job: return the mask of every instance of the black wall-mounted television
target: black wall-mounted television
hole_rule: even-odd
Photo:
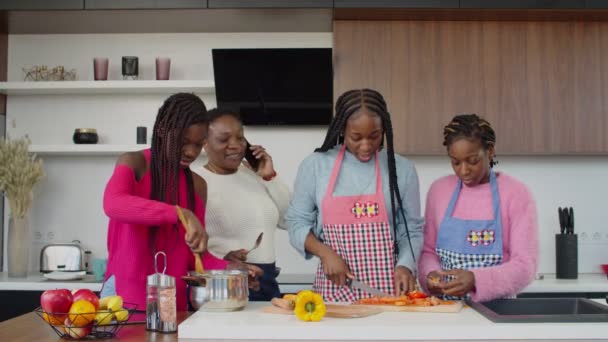
[[[213,49],[212,52],[216,98],[218,107],[230,108],[239,112],[245,125],[326,125],[332,120],[333,92],[332,52],[331,48],[263,48],[259,49]]]

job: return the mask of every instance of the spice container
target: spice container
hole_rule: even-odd
[[[159,252],[155,254],[155,260],[154,264],[156,273],[148,276],[146,289],[147,293],[146,300],[146,329],[166,333],[173,333],[177,331],[176,302],[176,295],[175,278],[165,274],[167,262],[166,261],[167,255],[163,252]],[[161,273],[158,269],[158,259],[161,254],[164,259],[164,267]]]

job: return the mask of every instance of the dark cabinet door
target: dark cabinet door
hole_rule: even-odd
[[[167,9],[190,8],[207,8],[207,0],[85,0],[85,9]]]
[[[581,9],[585,8],[585,0],[460,0],[460,8],[493,9]]]
[[[333,8],[333,0],[209,0],[208,7],[211,8]]]
[[[334,8],[459,8],[459,0],[334,0]]]
[[[31,312],[40,306],[40,297],[43,291],[28,291],[6,290],[0,290],[0,301],[1,305],[0,314],[0,322],[9,319]],[[96,296],[100,294],[95,291]]]
[[[4,291],[0,291],[0,301],[2,308],[0,311],[0,322],[32,311],[40,305],[40,297],[43,291],[10,291],[6,290]]]
[[[84,7],[84,0],[4,0],[0,2],[0,10],[82,10]]]
[[[608,1],[606,0],[586,0],[586,7],[592,9],[604,9],[608,8]]]

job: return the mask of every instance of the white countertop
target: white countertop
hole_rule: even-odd
[[[42,291],[50,289],[65,288],[70,290],[84,288],[94,291],[100,291],[103,283],[95,281],[93,275],[88,275],[82,280],[61,281],[51,280],[43,277],[41,273],[31,274],[24,278],[10,278],[6,272],[0,272],[0,290],[29,291]]]
[[[541,292],[545,293],[568,292],[608,292],[608,279],[606,275],[598,273],[596,274],[579,274],[578,279],[556,279],[554,274],[544,274],[544,279],[540,280],[538,279],[534,281],[521,292],[524,293],[537,293]]]
[[[439,313],[387,312],[368,317],[352,319],[325,318],[320,322],[302,322],[292,315],[284,315],[260,313],[261,308],[271,304],[260,302],[250,302],[243,311],[214,313],[198,311],[178,326],[178,338],[185,341],[228,340],[234,341],[243,340],[275,340],[290,341],[305,340],[329,341],[416,340],[530,340],[541,339],[550,340],[567,339],[571,340],[594,339],[608,339],[608,323],[494,323],[484,317],[471,308],[464,308],[460,313]]]

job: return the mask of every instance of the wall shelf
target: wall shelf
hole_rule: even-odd
[[[111,81],[60,81],[38,82],[0,82],[0,94],[11,95],[61,95],[84,94],[169,94],[179,92],[193,92],[199,94],[213,93],[215,89],[213,81],[207,80],[170,80],[166,81],[146,80],[113,80]]]
[[[139,145],[122,145],[100,144],[68,144],[64,145],[31,145],[29,149],[30,152],[35,153],[41,156],[105,156],[118,155],[125,152],[141,150],[149,148],[150,145],[141,144]]]

